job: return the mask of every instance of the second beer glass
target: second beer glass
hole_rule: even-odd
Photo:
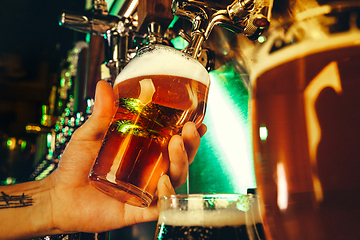
[[[91,184],[103,192],[123,202],[142,207],[149,206],[154,196],[159,177],[167,172],[169,167],[168,150],[168,142],[173,135],[179,134],[184,124],[189,121],[194,121],[198,128],[204,117],[208,92],[210,81],[208,73],[198,61],[171,47],[159,45],[149,45],[140,50],[135,58],[121,71],[114,84],[114,92],[117,98],[116,103],[117,110],[106,135],[101,149],[89,177]]]
[[[166,196],[160,199],[159,210],[160,212],[154,240],[189,240],[198,239],[221,240],[265,240],[264,235],[259,203],[257,196],[250,194],[246,195],[242,194],[185,194],[183,195],[176,195]]]
[[[295,18],[284,25],[272,28],[267,40],[258,49],[258,62],[252,73],[252,118],[256,173],[259,193],[264,203],[264,224],[268,239],[285,240],[295,240],[360,239],[359,223],[360,219],[360,154],[359,150],[360,118],[360,84],[359,77],[360,55],[360,1],[342,1],[310,9],[297,14]]]

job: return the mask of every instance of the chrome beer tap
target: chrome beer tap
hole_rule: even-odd
[[[171,45],[170,42],[171,39],[175,38],[176,34],[170,29],[164,29],[164,27],[160,24],[157,22],[150,22],[147,26],[147,34],[146,36],[147,44],[154,44]]]
[[[84,14],[76,13],[62,12],[60,20],[60,25],[74,30],[95,35],[103,36],[105,41],[105,62],[103,67],[102,65],[102,78],[107,80],[109,77],[112,84],[116,77],[122,69],[130,60],[132,51],[130,46],[132,41],[131,40],[136,30],[137,24],[131,17],[114,16],[109,14],[107,8],[107,3],[103,0],[95,0],[91,11]]]
[[[221,5],[204,1],[192,0],[174,0],[172,4],[172,10],[174,15],[187,19],[192,23],[192,27],[191,36],[182,31],[178,34],[190,43],[185,51],[196,59],[201,53],[201,46],[203,42],[207,40],[214,26],[218,25],[237,33],[243,34],[250,39],[255,39],[269,26],[270,20],[270,13],[272,5],[272,0],[236,0],[230,5],[225,8]]]

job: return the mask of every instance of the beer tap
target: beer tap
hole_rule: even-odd
[[[110,81],[113,83],[116,77],[124,66],[128,63],[131,57],[131,49],[130,45],[132,36],[136,29],[136,21],[133,21],[131,17],[126,17],[109,15],[106,2],[103,0],[95,0],[91,11],[84,14],[76,13],[63,12],[60,19],[60,25],[74,30],[95,35],[103,36],[105,41],[105,68],[102,65],[102,79],[110,78]],[[104,70],[108,71],[104,75]],[[110,74],[110,76],[106,76]]]
[[[194,0],[174,0],[172,4],[172,11],[174,15],[187,19],[192,23],[192,28],[191,35],[186,34],[184,31],[180,31],[179,35],[183,37],[189,44],[185,51],[193,57],[196,58],[201,54],[201,46],[203,42],[207,40],[214,26],[218,25],[237,33],[243,34],[250,39],[255,39],[269,26],[270,20],[270,13],[272,5],[272,0],[236,0],[230,5],[225,8],[222,6],[217,4],[204,1]]]
[[[96,35],[101,35],[105,34],[109,30],[115,30],[118,26],[118,22],[121,21],[121,17],[109,15],[107,9],[105,1],[95,0],[93,6],[92,10],[83,14],[77,13],[63,12],[61,15],[59,24],[70,29],[86,33],[90,33]]]

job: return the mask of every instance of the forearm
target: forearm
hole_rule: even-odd
[[[53,228],[52,219],[52,210],[50,194],[50,190],[52,186],[52,182],[51,179],[44,179],[44,180],[0,187],[0,232],[1,234],[0,239],[28,239],[41,236],[52,233],[56,233],[56,229]]]

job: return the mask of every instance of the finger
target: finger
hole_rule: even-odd
[[[182,132],[182,139],[183,137],[184,144],[188,157],[189,164],[191,164],[193,161],[197,152],[198,148],[200,144],[200,139],[201,135],[200,134],[196,128],[195,124],[193,122],[189,122],[184,125]],[[206,130],[206,126],[205,125],[201,125],[201,134],[204,134]]]
[[[175,194],[175,191],[170,181],[170,179],[168,175],[164,175],[160,177],[157,188],[158,194],[159,199],[164,196],[171,195]]]
[[[115,112],[115,106],[114,104],[115,100],[111,85],[104,81],[99,81],[96,88],[95,101],[93,112],[90,117],[76,132],[77,133],[73,135],[72,140],[74,139],[78,141],[80,140],[89,141],[102,141],[105,134],[112,118]]]
[[[90,118],[78,129],[74,133],[64,152],[58,167],[58,172],[64,174],[63,178],[66,180],[66,176],[76,177],[80,182],[87,184],[87,177],[100,148],[102,143],[103,138],[109,126],[110,122],[115,110],[114,103],[114,95],[111,87],[106,81],[99,81],[96,89],[95,104],[93,112]]]
[[[160,203],[160,201],[163,196],[174,195],[175,191],[171,183],[169,176],[165,174],[161,176],[158,182],[157,187],[157,192],[150,206],[146,208],[145,209],[132,206],[126,204],[125,207],[129,209],[130,210],[126,212],[132,212],[129,214],[133,214],[135,215],[128,218],[126,217],[123,219],[134,219],[134,217],[135,216],[135,222],[137,223],[153,221],[157,220],[159,212],[158,213],[159,208],[158,207]],[[131,225],[135,224],[132,221],[131,223],[127,223],[126,225]]]
[[[203,137],[207,131],[207,126],[205,124],[201,124],[199,128],[197,129],[199,133],[200,137]]]
[[[174,135],[171,139],[168,146],[170,162],[169,173],[170,178],[173,185],[176,188],[181,185],[186,181],[188,169],[188,157],[187,155],[182,137],[178,135]]]

